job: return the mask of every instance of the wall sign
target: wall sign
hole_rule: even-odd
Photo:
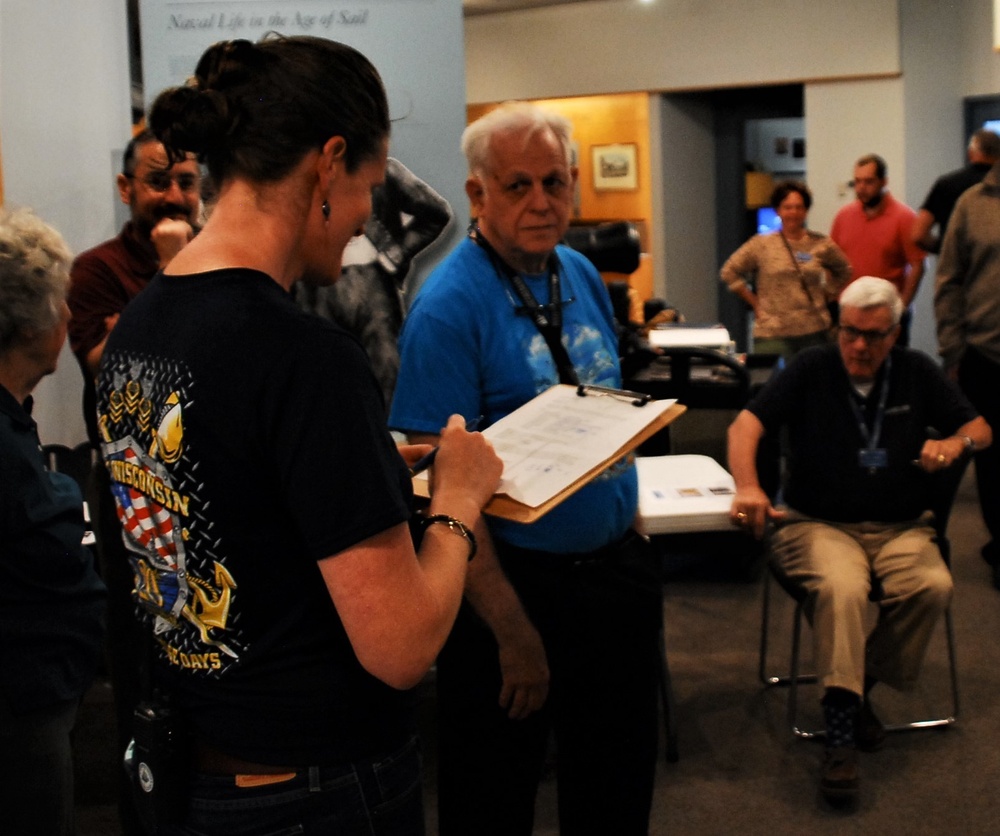
[[[464,218],[467,201],[464,190],[466,167],[459,145],[465,122],[464,38],[461,0],[357,0],[334,4],[321,0],[139,0],[144,96],[147,108],[162,89],[186,82],[206,48],[217,41],[243,38],[256,41],[269,32],[326,37],[351,45],[366,55],[378,69],[386,88],[393,122],[389,153],[448,201],[457,217]],[[457,223],[428,252],[432,256],[418,266],[420,276],[462,236],[464,223]]]

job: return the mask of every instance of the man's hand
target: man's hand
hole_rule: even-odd
[[[502,686],[499,698],[499,705],[508,711],[508,716],[513,720],[523,719],[543,706],[548,696],[550,674],[543,644],[537,630],[526,621],[522,630],[499,641],[499,659],[502,677]]]
[[[768,522],[781,520],[785,518],[786,512],[775,509],[772,505],[766,493],[760,487],[749,487],[738,490],[733,500],[730,512],[730,520],[732,524],[747,531],[760,540],[763,536]]]
[[[929,439],[924,443],[919,458],[915,463],[926,472],[933,473],[948,468],[965,455],[967,447],[964,439],[952,436],[944,439]]]
[[[161,269],[166,267],[169,263],[194,236],[194,229],[187,221],[168,217],[161,219],[151,231],[150,238],[159,256]]]
[[[510,582],[500,566],[489,530],[480,515],[474,530],[479,546],[476,558],[469,563],[466,579],[466,598],[476,612],[489,627],[496,640],[502,682],[498,702],[512,720],[523,719],[542,707],[548,696],[550,676],[545,649],[538,631],[531,622]],[[429,444],[438,443],[440,447],[432,473],[434,485],[432,492],[433,499],[449,509],[461,498],[468,502],[472,489],[469,484],[485,479],[490,488],[476,508],[487,501],[500,477],[502,464],[479,433],[465,431],[465,420],[454,414],[440,436],[422,433],[411,433],[407,435],[413,446],[400,446],[400,451],[409,464],[416,460],[415,453],[430,450]],[[485,444],[490,454],[487,458],[470,458],[463,450],[464,446]],[[449,489],[453,498],[446,501],[442,498]],[[489,459],[496,459],[495,472]]]
[[[746,409],[742,409],[727,431],[728,445],[728,461],[736,486],[736,492],[730,509],[730,520],[732,524],[747,531],[758,539],[762,539],[768,521],[782,520],[786,514],[773,508],[767,494],[760,486],[757,470],[756,459],[761,439],[764,435],[764,426],[756,416]]]

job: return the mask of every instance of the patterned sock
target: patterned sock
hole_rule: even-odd
[[[858,712],[860,701],[859,697],[852,692],[837,688],[832,688],[827,690],[822,702],[826,732],[826,744],[828,748],[839,747],[853,747],[855,743],[854,733],[855,719]]]

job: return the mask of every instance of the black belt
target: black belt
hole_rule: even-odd
[[[277,777],[282,776],[294,777],[298,772],[303,771],[301,767],[289,767],[258,763],[238,758],[200,742],[194,745],[193,764],[196,770],[205,774],[224,775],[248,775]]]

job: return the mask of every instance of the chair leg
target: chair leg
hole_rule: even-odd
[[[771,579],[770,574],[766,569],[763,584],[761,630],[759,649],[758,677],[764,686],[771,686],[779,684],[780,677],[769,675],[767,671],[767,659],[770,615],[770,599]]]
[[[950,719],[953,723],[958,719],[960,706],[959,695],[956,650],[951,606],[950,603],[944,614],[944,623],[949,663],[949,670],[952,699],[952,710]]]
[[[665,754],[667,763],[676,763],[679,759],[679,754],[677,740],[677,718],[676,703],[665,647],[665,635],[662,626],[658,635],[659,658],[659,682],[661,701],[664,719],[666,741]]]
[[[797,718],[798,684],[816,683],[816,674],[801,674],[800,667],[802,623],[804,617],[804,603],[796,602],[793,618],[790,660],[790,670],[788,676],[767,674],[767,657],[770,599],[770,575],[765,578],[759,665],[759,677],[765,686],[787,686],[789,690],[787,708],[787,720],[793,734],[798,738],[811,739],[825,737],[825,730],[810,731],[799,727]],[[949,682],[951,694],[951,713],[945,717],[885,725],[885,731],[890,732],[946,727],[956,722],[959,712],[959,693],[954,630],[951,607],[945,610],[943,619],[949,669]]]
[[[791,684],[792,674],[768,674],[767,658],[769,642],[770,619],[771,577],[768,572],[764,580],[762,621],[759,656],[758,675],[761,682],[766,686],[787,686]],[[811,674],[797,674],[800,683],[810,683],[816,681],[816,676]],[[797,652],[794,637],[793,632],[793,652]]]
[[[949,668],[949,682],[951,694],[951,713],[944,717],[886,725],[886,731],[892,732],[947,727],[956,722],[959,712],[959,696],[956,655],[951,605],[944,612],[943,621]]]
[[[802,624],[804,616],[804,606],[802,602],[796,602],[795,610],[793,616],[793,629],[790,673],[788,677],[789,692],[788,701],[788,722],[794,735],[801,738],[810,739],[824,735],[822,731],[810,731],[800,728],[797,723],[797,713],[798,687],[800,683],[813,683],[817,681],[817,676],[813,674],[800,674]]]
[[[817,677],[813,674],[801,674],[799,670],[800,662],[801,632],[802,619],[804,615],[802,603],[796,602],[793,618],[793,627],[789,675],[768,673],[768,653],[770,622],[771,590],[772,580],[771,573],[766,572],[764,582],[758,675],[761,682],[767,687],[781,686],[790,687],[787,708],[787,719],[795,736],[810,738],[822,732],[810,732],[797,727],[797,707],[798,683],[816,683]]]

